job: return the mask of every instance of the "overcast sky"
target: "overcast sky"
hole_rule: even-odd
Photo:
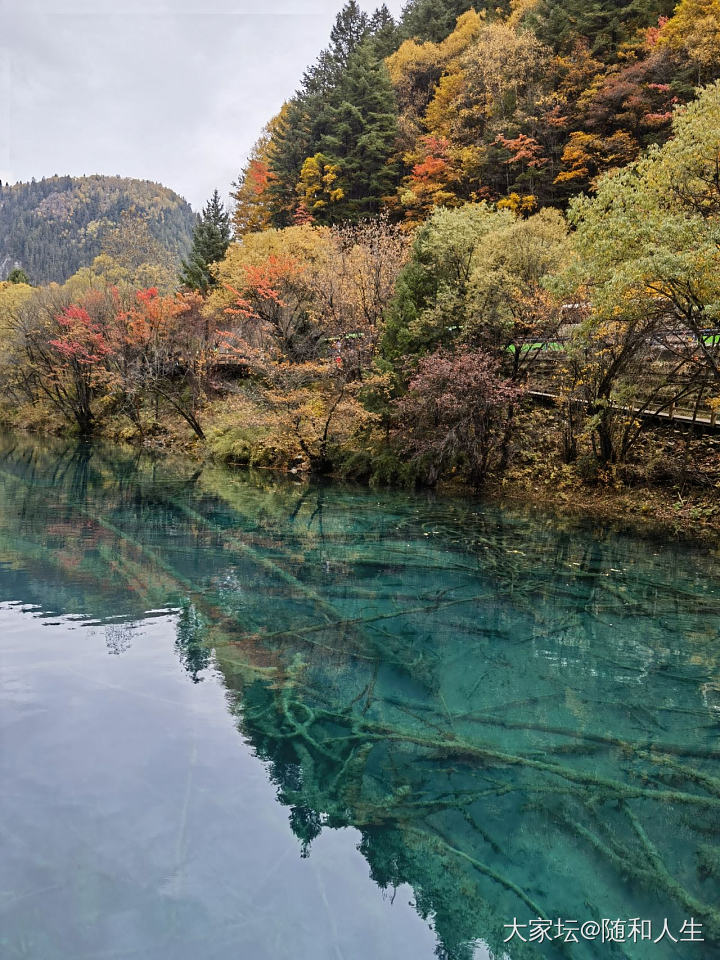
[[[158,181],[177,191],[199,210],[216,185],[225,197],[263,125],[295,90],[304,69],[327,43],[333,20],[344,0],[75,0],[0,0],[0,181],[9,182],[59,174],[116,174]],[[388,0],[388,8],[397,17],[404,0]],[[368,12],[377,4],[360,0]]]

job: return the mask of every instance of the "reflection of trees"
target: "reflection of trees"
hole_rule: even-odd
[[[647,745],[614,737],[535,726],[531,737],[513,738],[501,716],[488,725],[483,714],[446,712],[441,701],[378,694],[378,681],[373,679],[352,698],[347,675],[338,687],[329,691],[324,671],[296,662],[279,687],[256,681],[241,694],[242,730],[268,764],[281,801],[291,808],[290,822],[305,851],[322,827],[356,826],[363,834],[362,849],[380,886],[414,885],[420,913],[432,918],[448,957],[469,958],[468,942],[480,936],[500,951],[507,917],[568,916],[568,902],[582,915],[583,904],[565,884],[576,870],[580,877],[603,870],[603,881],[580,885],[585,894],[594,887],[596,912],[603,915],[603,888],[609,870],[632,904],[637,903],[637,884],[682,916],[702,916],[709,930],[717,930],[718,914],[697,869],[687,885],[685,872],[692,864],[677,862],[668,836],[698,839],[697,824],[716,820],[720,803],[720,781],[703,773],[704,762],[719,754],[710,750],[691,760],[674,744]],[[533,877],[519,858],[527,844],[517,844],[513,830],[527,830],[540,856],[547,847],[572,861],[558,885],[548,876]]]
[[[192,603],[184,601],[181,606],[176,625],[176,636],[175,647],[182,664],[195,683],[201,682],[202,678],[198,675],[209,666],[211,661],[211,652],[206,642],[207,632],[207,622],[203,616]]]
[[[118,624],[112,623],[107,623],[104,628],[105,641],[108,653],[112,655],[118,656],[126,652],[132,646],[132,630],[130,625],[122,623]]]
[[[483,938],[502,955],[505,922],[518,918],[648,915],[702,918],[708,931],[718,920],[716,904],[720,878],[716,825],[720,804],[719,751],[713,739],[717,719],[707,705],[708,683],[717,682],[717,587],[711,559],[680,551],[674,555],[639,542],[543,517],[532,519],[453,501],[358,496],[335,487],[300,487],[269,479],[255,485],[214,468],[191,474],[94,449],[79,474],[72,454],[17,446],[0,451],[0,494],[14,508],[0,512],[0,575],[17,589],[36,589],[39,601],[58,610],[136,618],[149,608],[178,608],[176,650],[193,681],[213,662],[225,678],[242,733],[266,763],[305,855],[324,827],[356,826],[374,879],[382,888],[411,883],[419,912],[432,920],[440,941],[439,956],[467,960],[473,939]],[[536,956],[539,947],[513,942],[512,957]],[[593,945],[580,945],[572,956],[592,956]]]

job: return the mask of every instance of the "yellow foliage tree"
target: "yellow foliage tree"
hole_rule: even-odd
[[[236,236],[267,229],[270,225],[272,212],[268,191],[272,177],[269,166],[271,145],[274,131],[282,119],[287,109],[286,104],[278,115],[266,125],[260,137],[253,147],[247,163],[243,169],[239,178],[233,185],[235,189],[231,195],[236,204],[233,214],[233,228]]]
[[[300,177],[296,190],[301,201],[310,213],[317,212],[344,199],[345,193],[340,183],[341,169],[339,165],[320,152],[315,155],[305,159],[301,170]]]
[[[717,77],[720,72],[720,0],[680,0],[673,16],[663,25],[658,37],[658,43],[666,46],[689,62],[696,71],[698,84]]]

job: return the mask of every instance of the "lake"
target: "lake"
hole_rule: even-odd
[[[0,436],[0,956],[5,960],[216,960],[470,960],[474,958],[711,958],[720,956],[720,568],[710,549],[647,539],[597,523],[499,507],[479,500],[368,490],[245,474],[173,459],[155,462],[132,451]]]

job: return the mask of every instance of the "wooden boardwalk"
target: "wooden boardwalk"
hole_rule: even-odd
[[[635,407],[620,406],[615,408],[621,412],[649,420],[666,424],[676,424],[680,426],[690,426],[699,430],[720,431],[720,424],[716,415],[712,414],[706,414],[695,416],[679,412],[673,408],[653,411]],[[556,405],[560,397],[556,394],[535,390],[529,390],[526,395],[539,404],[550,407]],[[586,401],[578,400],[573,402],[586,405]]]

